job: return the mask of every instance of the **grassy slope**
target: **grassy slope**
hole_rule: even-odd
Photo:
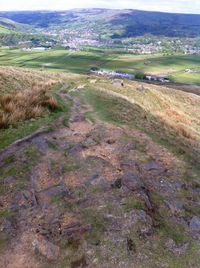
[[[77,75],[69,74],[55,74],[43,72],[24,69],[11,68],[5,67],[0,67],[0,92],[1,96],[8,93],[13,93],[16,91],[21,91],[26,90],[32,88],[33,85],[37,85],[37,83],[45,82],[55,80],[56,82],[53,87],[51,92],[57,100],[60,105],[61,109],[47,114],[47,115],[37,119],[24,121],[18,124],[14,127],[10,127],[6,129],[0,129],[0,149],[2,149],[18,139],[20,139],[29,135],[40,128],[45,126],[49,128],[51,126],[51,122],[65,112],[66,116],[66,120],[68,118],[69,108],[69,101],[61,99],[61,97],[57,94],[63,83],[73,83],[73,81],[77,79]]]
[[[92,89],[96,89],[98,93],[95,98],[91,90],[89,95],[94,100],[94,104],[101,112],[105,113],[108,119],[114,116],[114,120],[118,119],[121,123],[125,122],[131,124],[148,132],[158,138],[163,142],[179,145],[180,152],[189,156],[194,160],[200,161],[200,101],[200,97],[195,95],[159,86],[149,85],[144,84],[142,89],[141,83],[136,82],[126,81],[124,88],[118,84],[107,79],[97,79],[96,84],[88,84],[88,89]],[[86,77],[69,73],[51,73],[43,71],[34,71],[26,69],[21,69],[2,67],[0,69],[0,90],[1,94],[9,93],[18,90],[26,89],[39,81],[42,82],[50,79],[54,79],[58,82],[66,81],[73,86],[87,83]],[[26,127],[22,126],[18,126],[18,130],[15,129],[16,138],[25,136],[35,130],[40,126],[48,123],[52,116],[37,120],[33,122],[29,121],[25,123]],[[1,131],[1,149],[16,139],[12,129]],[[3,142],[6,137],[7,142]],[[115,95],[113,101],[113,95]]]
[[[99,114],[105,119],[116,122],[123,123],[127,123],[144,131],[151,135],[158,141],[170,146],[180,154],[188,157],[193,161],[199,163],[200,161],[200,107],[200,97],[195,95],[163,87],[148,85],[143,85],[143,90],[141,90],[141,83],[125,81],[125,88],[118,85],[107,80],[102,81],[102,80],[90,87],[86,95],[88,100],[93,104]]]
[[[108,50],[75,51],[73,52],[62,49],[57,50],[55,49],[43,52],[27,52],[16,49],[10,49],[0,48],[0,65],[7,66],[15,66],[41,69],[47,69],[53,71],[69,71],[75,73],[87,73],[91,67],[96,66],[100,68],[106,68],[112,70],[119,70],[132,73],[139,71],[155,74],[164,73],[170,74],[171,78],[176,82],[200,85],[200,70],[199,65],[200,59],[200,55],[184,55],[166,56],[164,57],[160,55],[138,55],[124,54],[116,51]],[[185,69],[190,69],[194,72],[190,73],[185,72]]]

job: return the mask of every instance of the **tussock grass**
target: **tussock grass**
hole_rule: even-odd
[[[11,125],[15,125],[19,122],[21,122],[29,119],[36,118],[43,116],[47,110],[56,110],[58,107],[57,101],[52,97],[54,96],[49,95],[49,90],[53,84],[51,81],[50,82],[33,86],[33,88],[20,91],[16,92],[18,93],[7,94],[3,96],[0,96],[0,128],[6,128]]]
[[[53,95],[51,90],[58,84],[60,85],[68,83],[76,77],[76,75],[65,74],[61,73],[59,74],[42,71],[31,70],[18,68],[8,67],[0,67],[0,128],[7,128],[10,126],[16,126],[19,122],[23,122],[30,119],[34,119],[48,115],[48,113],[56,111],[61,105],[57,97]]]

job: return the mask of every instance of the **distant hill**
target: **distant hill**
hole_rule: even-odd
[[[9,30],[16,31],[24,31],[30,28],[30,25],[26,25],[10,19],[3,17],[2,18],[0,14],[0,27],[6,29],[8,32]]]
[[[177,37],[195,37],[200,35],[200,15],[190,14],[180,14],[156,12],[151,12],[135,10],[121,10],[99,9],[75,9],[77,10],[61,11],[38,11],[8,12],[0,12],[0,16],[11,20],[21,24],[27,24],[34,27],[45,28],[57,27],[60,28],[66,27],[68,29],[73,29],[75,28],[83,31],[91,29],[94,29],[97,34],[114,38],[123,38],[140,36],[146,34],[150,34],[158,36]]]

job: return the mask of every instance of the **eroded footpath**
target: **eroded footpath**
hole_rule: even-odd
[[[118,267],[122,268],[157,267],[200,267],[200,221],[199,198],[200,186],[197,182],[197,177],[189,167],[165,148],[153,142],[151,138],[139,131],[125,126],[117,126],[97,119],[92,121],[88,120],[86,114],[92,111],[90,106],[77,96],[72,96],[73,106],[68,127],[63,125],[63,117],[55,123],[55,131],[48,133],[44,132],[34,136],[24,143],[18,146],[16,150],[12,149],[2,156],[0,171],[1,184],[0,207],[1,247],[0,258],[1,267],[13,268],[66,267],[100,267],[105,268]]]

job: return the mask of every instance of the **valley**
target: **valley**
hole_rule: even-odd
[[[200,48],[199,35],[200,15],[189,15],[131,10],[87,9],[79,9],[67,11],[40,11],[0,12],[0,263],[2,268],[146,268],[200,268],[200,80]]]

